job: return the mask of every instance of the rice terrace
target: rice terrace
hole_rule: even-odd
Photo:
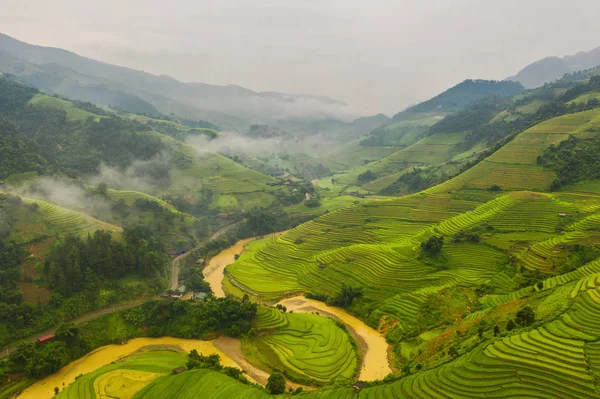
[[[598,5],[590,0],[522,3],[450,2],[291,2],[176,2],[166,12],[149,1],[141,11],[127,2],[115,8],[94,0],[78,8],[59,0],[50,7],[35,0],[26,6],[10,0],[0,16],[5,32],[0,33],[0,399],[271,399],[600,399],[600,61]]]

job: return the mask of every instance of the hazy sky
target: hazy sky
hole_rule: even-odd
[[[236,84],[259,91],[267,90],[326,95],[348,102],[364,113],[384,112],[391,114],[410,104],[426,99],[466,78],[501,79],[515,73],[527,64],[548,55],[566,55],[600,46],[599,0],[367,0],[51,0],[0,0],[0,31],[28,43],[65,48],[89,57],[158,74],[168,74],[180,80],[222,84]]]

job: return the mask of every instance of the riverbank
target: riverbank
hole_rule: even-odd
[[[132,355],[144,348],[161,347],[167,347],[173,349],[178,349],[186,353],[194,349],[205,355],[218,354],[221,358],[221,363],[225,366],[244,368],[225,353],[216,347],[213,341],[206,341],[168,337],[160,338],[140,338],[132,339],[123,345],[110,345],[101,347],[79,359],[72,362],[55,373],[36,382],[21,393],[17,399],[49,399],[54,397],[54,387],[65,387],[74,382],[77,376],[91,372],[101,367]]]
[[[235,257],[243,252],[246,246],[250,243],[257,240],[265,238],[276,237],[285,233],[288,230],[284,231],[273,233],[267,235],[239,240],[233,245],[221,251],[210,259],[208,265],[204,268],[203,273],[205,279],[210,285],[213,292],[216,297],[225,297],[225,293],[223,287],[223,280],[225,277],[224,271],[227,266],[235,262]]]

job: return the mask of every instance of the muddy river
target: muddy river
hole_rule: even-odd
[[[176,346],[187,352],[193,349],[206,355],[215,353],[220,355],[222,364],[226,366],[232,366],[241,367],[228,356],[220,350],[216,348],[212,341],[206,341],[174,338],[170,337],[164,337],[160,338],[138,338],[130,340],[125,345],[110,345],[101,347],[81,358],[70,363],[61,369],[56,373],[38,381],[24,391],[17,399],[48,399],[54,397],[54,387],[63,387],[63,382],[65,387],[74,382],[76,376],[94,371],[101,367],[109,364],[121,358],[129,355],[144,347],[151,346]]]
[[[346,324],[357,340],[360,346],[362,358],[361,370],[359,376],[360,380],[370,381],[383,378],[391,371],[388,360],[388,351],[389,347],[384,336],[357,318],[351,315],[341,308],[331,307],[322,302],[305,298],[301,296],[295,296],[281,301],[288,309],[297,312],[315,312],[326,313],[340,320]],[[222,285],[225,267],[234,262],[235,254],[240,254],[248,244],[255,239],[251,238],[239,241],[232,246],[222,251],[211,259],[208,266],[204,270],[205,280],[209,282],[216,296],[224,296]],[[274,234],[276,235],[283,234],[283,232]]]

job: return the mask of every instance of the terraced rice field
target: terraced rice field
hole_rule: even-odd
[[[121,362],[114,363],[100,368],[79,378],[56,397],[60,399],[110,398],[121,398],[126,399],[133,398],[136,393],[156,379],[169,373],[175,368],[184,365],[187,360],[187,354],[170,351],[150,351],[127,359]]]
[[[549,276],[556,275],[555,265],[563,260],[569,245],[600,243],[597,230],[600,226],[600,189],[594,190],[595,183],[572,185],[558,193],[536,192],[530,190],[547,190],[555,174],[536,165],[536,158],[547,145],[560,142],[570,134],[589,134],[587,130],[600,124],[599,110],[559,118],[541,124],[520,135],[508,146],[457,178],[422,193],[391,200],[365,202],[335,211],[294,229],[272,241],[251,246],[239,260],[227,268],[231,278],[242,288],[262,299],[271,299],[299,292],[336,293],[342,283],[363,287],[365,297],[379,303],[367,318],[371,325],[377,325],[383,317],[392,317],[403,332],[412,331],[419,322],[420,312],[430,299],[450,288],[491,286],[496,292],[480,297],[481,309],[461,315],[471,324],[493,316],[499,307],[525,301],[530,296],[561,288],[568,294],[558,302],[570,309],[557,320],[529,331],[500,338],[448,364],[405,378],[398,382],[364,390],[359,397],[424,397],[599,397],[591,371],[600,366],[598,345],[593,345],[599,330],[595,330],[595,312],[599,311],[600,261],[594,261],[572,272],[548,278],[538,284],[520,289],[514,278],[514,271],[502,269],[513,261],[517,270]],[[420,244],[435,234],[444,236],[443,257],[446,264],[442,269],[421,257]],[[480,242],[454,242],[453,237],[461,231],[476,231]],[[349,389],[310,394],[306,397],[355,397]],[[493,184],[499,184],[504,191],[496,192],[486,190]],[[283,320],[271,318],[270,322],[277,326]]]
[[[285,313],[273,308],[261,308],[255,322],[255,328],[259,334],[254,343],[259,351],[267,360],[269,365],[274,368],[286,371],[290,376],[302,379],[309,379],[321,383],[340,378],[352,379],[357,371],[359,363],[358,356],[349,334],[336,325],[334,321],[328,318],[311,314]]]
[[[57,232],[66,235],[75,235],[82,236],[100,229],[112,232],[118,236],[122,232],[122,228],[103,222],[80,212],[61,207],[44,201],[23,198],[24,202],[30,204],[37,204],[38,210],[45,220],[54,227]]]

